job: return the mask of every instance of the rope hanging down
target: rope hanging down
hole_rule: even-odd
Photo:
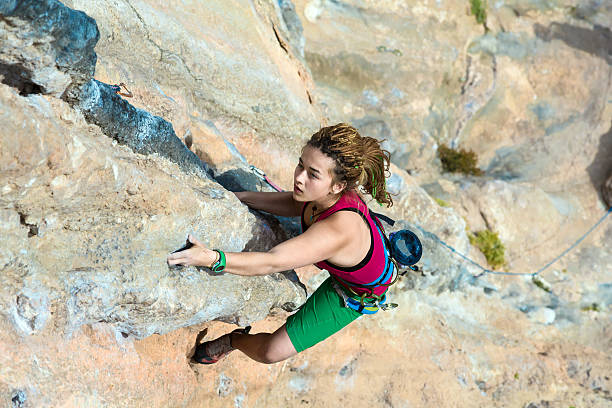
[[[569,247],[556,257],[535,272],[507,272],[495,271],[484,267],[461,253],[434,234],[417,225],[416,228],[426,235],[430,237],[452,252],[466,261],[479,268],[482,272],[474,276],[475,278],[479,278],[487,274],[518,276],[536,276],[548,268],[576,247],[593,231],[602,223],[612,211],[612,206],[607,211],[591,228]],[[254,166],[250,166],[251,171],[277,191],[281,192],[284,191],[270,181],[263,171]]]
[[[594,230],[603,222],[612,211],[612,206],[591,228],[569,247],[556,257],[535,272],[526,272],[522,273],[518,272],[508,272],[494,271],[484,267],[464,255],[432,233],[425,230],[421,226],[416,226],[420,231],[429,236],[455,254],[482,270],[482,272],[474,276],[476,279],[488,274],[518,276],[536,276],[545,270],[568,253],[577,246]]]

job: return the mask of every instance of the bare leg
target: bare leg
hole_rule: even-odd
[[[244,353],[252,359],[262,363],[270,364],[282,361],[292,356],[297,354],[297,353],[286,331],[286,325],[283,325],[273,333],[259,333],[254,335],[237,333],[231,334],[231,345]]]

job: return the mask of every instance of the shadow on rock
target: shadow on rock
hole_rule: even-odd
[[[588,166],[587,171],[591,180],[591,182],[595,188],[599,193],[601,198],[605,200],[602,194],[602,188],[607,179],[612,176],[612,122],[609,129],[609,130],[601,136],[596,155],[592,163]],[[612,203],[608,203],[609,206]]]
[[[0,82],[11,87],[16,88],[21,96],[26,96],[32,94],[38,94],[43,93],[42,87],[31,80],[32,74],[21,66],[17,64],[0,63]]]
[[[193,365],[198,364],[197,362],[193,360],[194,355],[197,348],[202,342],[208,331],[208,328],[204,328],[204,329],[200,331],[196,337],[194,345],[192,347],[186,355],[186,357],[193,369]]]
[[[251,191],[257,191],[261,189],[262,183],[259,178],[249,171],[239,168],[232,169],[220,174],[215,177],[215,181],[222,185],[225,189],[232,192]]]
[[[539,24],[535,24],[534,29],[536,36],[542,40],[548,42],[555,40],[560,40],[571,47],[604,59],[610,65],[612,65],[612,32],[608,28],[596,25],[592,30],[563,23],[558,23],[554,22],[549,27],[545,27]]]
[[[230,192],[253,191],[265,191],[270,192],[274,191],[264,183],[253,173],[244,169],[236,168],[224,172],[216,176],[215,180]],[[283,241],[298,235],[301,233],[301,226],[299,220],[295,217],[285,217],[272,215],[263,211],[251,210],[251,213],[260,219],[278,234],[279,229],[283,231],[282,240]],[[252,240],[247,246],[246,250],[255,251],[267,250],[270,248],[262,248],[257,245],[258,238]],[[257,233],[253,236],[257,237]]]

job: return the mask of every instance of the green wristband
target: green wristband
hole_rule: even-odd
[[[215,249],[213,250],[219,254],[219,260],[216,261],[210,268],[212,272],[217,273],[223,272],[226,266],[226,257],[223,251]]]

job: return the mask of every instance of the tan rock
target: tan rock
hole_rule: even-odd
[[[278,180],[285,177],[287,163],[296,161],[302,139],[318,129],[320,121],[317,110],[309,100],[311,83],[308,72],[288,49],[284,50],[274,29],[281,26],[271,2],[257,2],[239,1],[228,9],[226,2],[209,2],[204,6],[177,9],[165,2],[93,2],[73,0],[71,5],[95,18],[101,31],[100,40],[96,48],[98,55],[97,78],[108,83],[126,82],[135,95],[131,100],[135,105],[172,122],[180,138],[193,126],[187,113],[196,112],[206,120],[211,120],[227,140],[237,146],[250,162],[265,169],[266,173]],[[279,160],[264,162],[261,158],[262,151],[268,154],[280,153]],[[250,142],[256,149],[242,148],[240,142]]]
[[[165,264],[168,253],[183,243],[187,233],[193,233],[210,247],[240,252],[254,236],[261,246],[279,241],[270,227],[264,228],[233,195],[214,182],[183,174],[177,166],[163,159],[137,155],[113,142],[76,115],[68,124],[59,118],[72,108],[60,100],[38,96],[20,97],[12,88],[2,85],[0,90],[3,130],[0,136],[4,211],[2,216],[7,221],[3,233],[2,265],[10,277],[0,293],[0,302],[17,329],[26,334],[34,334],[52,325],[61,333],[70,334],[82,325],[102,321],[116,323],[116,330],[140,337],[161,333],[207,320],[220,319],[245,323],[265,317],[272,307],[296,308],[304,299],[304,291],[283,276],[248,279],[231,275],[209,276],[206,271],[193,268],[171,269]],[[256,300],[260,295],[264,298],[243,306],[245,299]],[[222,291],[224,302],[216,302]],[[279,290],[287,295],[275,296]]]
[[[168,251],[181,243],[186,231],[194,231],[210,245],[239,251],[247,244],[260,250],[282,238],[214,182],[185,176],[176,166],[160,158],[137,155],[114,144],[67,105],[53,98],[19,97],[15,91],[0,84],[0,238],[0,272],[0,397],[6,406],[188,406],[327,406],[335,404],[381,406],[608,406],[611,332],[605,279],[610,257],[606,244],[612,232],[603,226],[549,278],[552,294],[535,287],[530,280],[506,276],[474,278],[477,271],[442,247],[430,232],[464,252],[469,249],[463,216],[471,227],[489,224],[501,232],[513,254],[512,271],[523,271],[571,243],[602,213],[597,194],[585,173],[610,122],[608,67],[601,56],[580,49],[558,30],[537,38],[536,25],[557,30],[578,24],[587,33],[592,29],[560,9],[540,11],[529,0],[513,2],[523,17],[508,13],[496,17],[508,35],[486,37],[484,43],[503,53],[528,51],[527,58],[467,51],[483,29],[466,13],[464,0],[444,3],[381,1],[295,1],[305,27],[307,67],[300,67],[273,1],[208,2],[204,5],[123,1],[86,2],[66,1],[96,17],[101,31],[97,77],[109,83],[128,82],[138,106],[172,121],[177,134],[223,172],[239,160],[230,144],[284,187],[291,184],[291,171],[303,140],[325,120],[355,122],[367,135],[389,138],[396,162],[388,187],[396,194],[393,209],[371,207],[399,219],[397,228],[414,228],[424,243],[423,274],[403,278],[388,295],[400,308],[362,318],[324,342],[283,363],[263,366],[236,352],[215,366],[189,366],[188,359],[197,333],[206,327],[208,340],[234,329],[234,324],[202,321],[216,319],[242,324],[255,320],[254,332],[271,332],[283,324],[288,314],[277,306],[296,306],[304,293],[282,276],[253,280],[224,275],[212,277],[191,269],[169,271],[160,265]],[[420,186],[437,180],[436,146],[454,140],[477,151],[484,166],[505,180],[449,178],[438,183],[450,208],[439,206]],[[311,266],[298,271],[311,293],[326,275]],[[601,311],[580,312],[580,302],[601,303]],[[306,74],[313,69],[315,88]],[[524,243],[538,241],[530,252]]]

